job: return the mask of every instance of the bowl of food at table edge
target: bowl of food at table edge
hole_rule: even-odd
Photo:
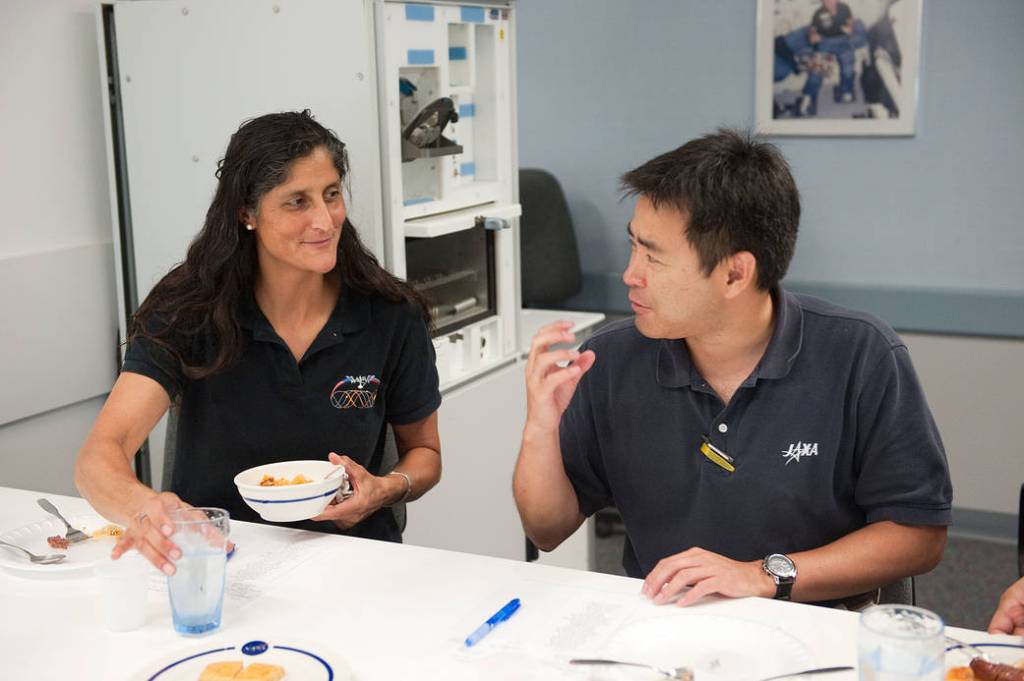
[[[310,519],[320,514],[336,496],[344,496],[349,491],[348,473],[326,460],[305,460],[301,461],[284,461],[257,466],[243,471],[235,476],[234,481],[243,500],[265,520],[272,522],[290,522]]]

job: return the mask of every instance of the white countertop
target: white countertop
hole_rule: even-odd
[[[641,618],[672,613],[675,606],[654,607],[639,595],[640,580],[509,560],[236,522],[231,527],[239,551],[228,567],[229,593],[220,630],[200,639],[181,637],[172,630],[167,594],[159,592],[161,577],[154,572],[145,628],[130,633],[108,633],[102,624],[98,592],[92,576],[32,579],[0,569],[0,658],[5,679],[66,679],[114,681],[129,678],[170,654],[247,637],[319,641],[349,663],[360,681],[407,679],[592,678],[579,670],[558,665],[572,655],[555,644],[554,629],[571,627],[591,653],[601,653],[602,625],[614,626],[616,617]],[[687,612],[742,618],[780,628],[806,645],[818,665],[856,665],[857,614],[816,607],[754,598],[710,601],[691,607]],[[48,518],[34,503],[40,493],[0,487],[0,532]],[[522,610],[469,651],[460,644],[464,637],[513,596],[523,599]],[[45,494],[68,516],[91,511],[84,499]],[[988,636],[955,628],[951,633],[975,642]],[[831,675],[833,681],[850,681],[855,672]]]

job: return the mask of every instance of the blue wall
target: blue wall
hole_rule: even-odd
[[[1024,157],[1024,3],[1020,0],[925,0],[917,134],[908,138],[775,138],[793,165],[805,204],[800,237],[787,284],[878,312],[903,329],[1024,336],[1024,183],[1017,163]],[[719,125],[753,126],[756,3],[751,0],[522,0],[518,6],[519,164],[548,169],[562,181],[576,225],[587,289],[575,304],[625,310],[625,290],[616,280],[629,255],[625,229],[633,204],[618,200],[617,177],[621,172]]]

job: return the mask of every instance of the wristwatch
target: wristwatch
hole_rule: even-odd
[[[797,576],[797,570],[793,561],[786,554],[772,553],[763,559],[762,567],[765,573],[772,577],[776,585],[775,599],[784,600],[790,600],[792,589]]]

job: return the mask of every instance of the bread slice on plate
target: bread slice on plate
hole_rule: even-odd
[[[244,664],[240,661],[231,661],[227,662],[217,662],[209,664],[205,667],[198,681],[234,681],[237,677],[238,673],[242,670]]]
[[[244,669],[241,673],[234,677],[234,681],[281,681],[285,676],[285,671],[283,667],[276,665],[257,663],[253,663]]]

